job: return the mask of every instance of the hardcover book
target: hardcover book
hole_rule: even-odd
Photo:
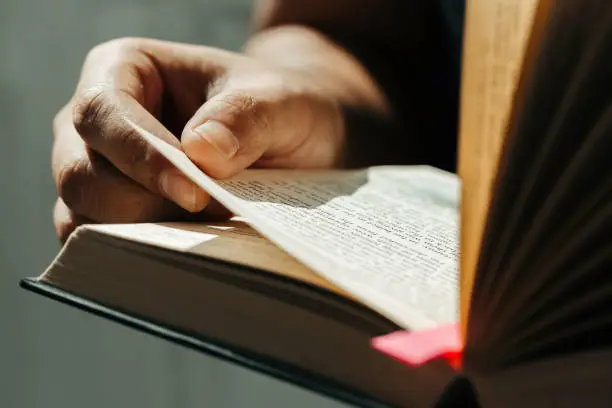
[[[42,276],[22,282],[31,290],[361,406],[453,406],[514,407],[518,406],[603,407],[612,405],[612,233],[612,160],[612,5],[609,1],[561,0],[468,0],[463,69],[458,176],[425,166],[390,166],[345,170],[248,170],[228,180],[213,180],[198,169],[183,153],[134,124],[143,137],[183,173],[236,215],[228,222],[95,225],[80,226]],[[373,349],[372,338],[401,330],[419,332],[457,323],[463,352],[456,367],[439,358],[416,367]]]

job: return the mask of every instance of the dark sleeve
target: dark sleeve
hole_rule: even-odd
[[[439,0],[440,36],[431,68],[431,74],[423,78],[429,81],[428,89],[432,90],[433,101],[430,106],[435,112],[430,116],[432,121],[439,120],[439,123],[433,123],[431,128],[433,136],[426,141],[424,148],[429,164],[450,171],[456,171],[459,113],[461,68],[464,16],[464,0]]]

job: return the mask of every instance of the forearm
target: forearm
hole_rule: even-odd
[[[296,70],[315,79],[316,88],[326,96],[334,99],[345,106],[362,110],[367,110],[382,118],[389,116],[389,102],[376,80],[353,55],[326,36],[311,27],[300,25],[281,25],[281,26],[265,28],[255,33],[245,45],[245,53],[277,65]]]
[[[447,62],[448,51],[441,16],[436,2],[424,0],[261,0],[257,9],[255,32],[244,48],[247,53],[274,63],[292,67],[314,77],[326,95],[336,99],[344,108],[347,137],[347,153],[357,165],[381,163],[418,162],[450,167],[436,158],[442,144],[455,137],[455,130],[452,125],[455,107],[448,101],[453,91],[449,85],[455,79],[440,70]],[[452,154],[447,152],[444,161],[448,162]]]

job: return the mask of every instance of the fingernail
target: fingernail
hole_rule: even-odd
[[[239,149],[239,141],[228,128],[219,122],[214,120],[208,120],[203,124],[195,128],[194,132],[204,139],[210,144],[222,155],[226,158],[230,159],[235,156],[235,155]]]
[[[160,177],[160,187],[166,196],[188,211],[193,212],[197,212],[201,210],[205,207],[206,201],[205,195],[195,184],[185,177],[173,171],[165,171]]]

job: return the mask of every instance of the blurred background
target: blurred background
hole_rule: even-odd
[[[0,408],[141,407],[342,407],[338,403],[278,381],[228,364],[42,298],[18,288],[19,278],[39,275],[60,250],[51,222],[51,210],[56,196],[50,173],[51,119],[72,93],[85,53],[96,44],[121,36],[145,36],[238,49],[249,31],[250,0],[104,0],[1,0],[0,6],[0,220]]]

